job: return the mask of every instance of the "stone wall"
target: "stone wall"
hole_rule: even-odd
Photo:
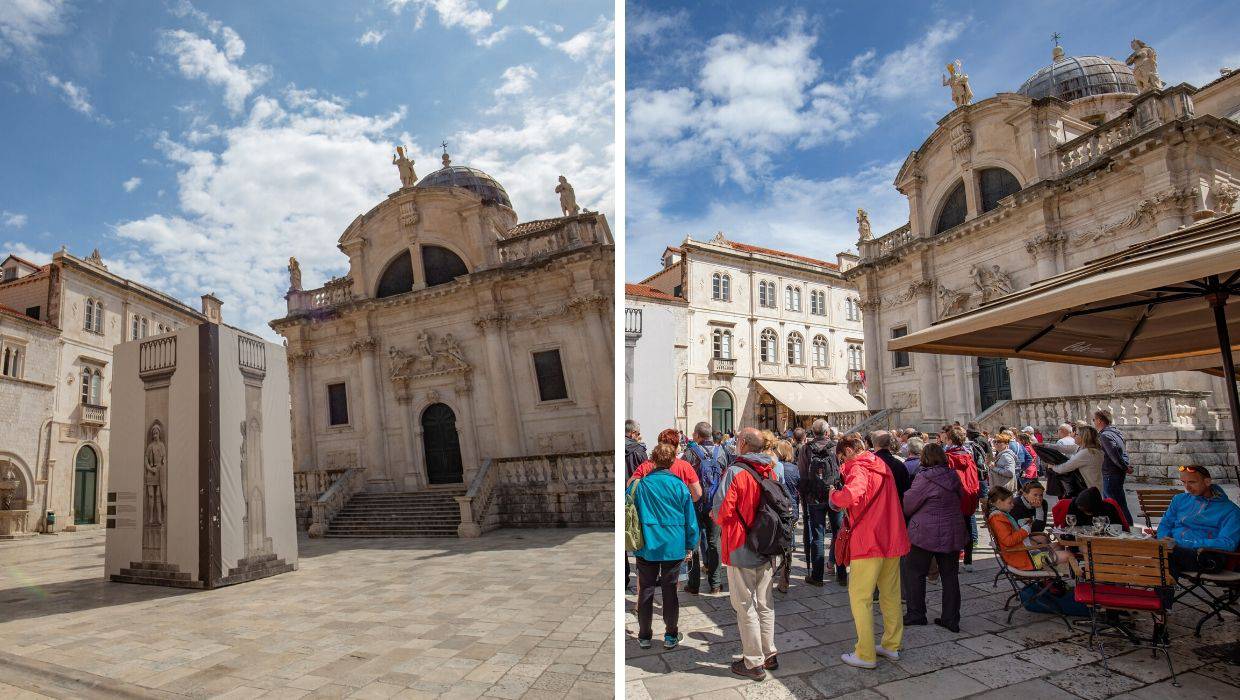
[[[1139,482],[1173,484],[1178,483],[1178,467],[1182,465],[1204,466],[1210,469],[1213,479],[1218,482],[1235,482],[1237,459],[1236,445],[1230,430],[1182,430],[1150,427],[1124,429],[1126,448],[1134,469],[1133,478]]]
[[[572,527],[612,527],[614,523],[614,485],[601,484],[563,489],[549,489],[546,485],[531,484],[527,485],[508,485],[501,487],[497,499],[501,527],[530,528],[555,527],[559,528]]]

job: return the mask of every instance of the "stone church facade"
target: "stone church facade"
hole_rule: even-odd
[[[898,424],[932,427],[946,421],[987,419],[998,405],[1045,400],[1040,414],[1046,424],[1070,417],[1048,399],[1082,396],[1084,405],[1108,405],[1120,415],[1150,414],[1154,404],[1170,402],[1170,412],[1207,413],[1225,403],[1218,381],[1198,372],[1117,378],[1112,370],[1027,361],[887,352],[886,342],[1136,243],[1233,209],[1240,176],[1240,71],[1228,70],[1207,86],[1163,85],[1149,59],[1154,52],[1136,40],[1129,64],[1102,56],[1065,56],[1057,46],[1052,63],[1033,74],[1017,92],[1004,92],[972,104],[971,89],[903,165],[893,184],[908,199],[909,223],[878,238],[861,235],[859,264],[845,274],[860,287],[864,317],[869,408],[889,413]],[[1177,423],[1163,411],[1165,423],[1201,427],[1208,418]]]
[[[287,315],[270,323],[287,341],[291,380],[295,471],[305,474],[358,470],[364,477],[354,488],[368,492],[461,491],[481,477],[483,464],[540,456],[596,453],[613,448],[612,368],[614,245],[605,216],[566,203],[564,217],[520,223],[502,186],[483,172],[452,164],[445,154],[443,167],[415,182],[411,164],[401,166],[403,187],[346,227],[337,246],[348,258],[349,272],[318,289],[302,290],[297,262],[291,260]]]

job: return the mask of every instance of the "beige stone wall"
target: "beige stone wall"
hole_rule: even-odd
[[[49,279],[46,273],[41,274],[37,273],[26,278],[21,278],[0,285],[0,305],[8,307],[23,314],[28,308],[40,306],[40,319],[47,320],[48,294]]]
[[[25,507],[35,513],[27,521],[33,527],[42,508],[42,482],[46,475],[42,463],[45,453],[55,388],[56,334],[54,329],[28,322],[0,313],[0,353],[6,348],[20,349],[22,355],[21,368],[16,377],[0,375],[0,424],[3,428],[3,437],[0,441],[0,474],[7,469],[7,464],[12,464],[20,474],[26,497]]]

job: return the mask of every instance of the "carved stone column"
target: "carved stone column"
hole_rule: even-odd
[[[942,393],[942,382],[940,356],[933,354],[920,354],[916,360],[919,365],[917,372],[920,382],[920,402],[923,422],[941,423],[945,417]],[[930,327],[934,321],[933,294],[937,284],[932,280],[923,280],[912,285],[912,290],[916,297],[918,330]]]
[[[604,325],[602,314],[607,313],[603,305],[608,301],[603,294],[595,294],[576,298],[569,301],[566,309],[584,324],[590,350],[586,353],[593,396],[599,411],[600,421],[603,426],[613,426],[614,406],[614,388],[612,366],[613,347],[611,331]]]
[[[312,350],[291,351],[288,354],[290,373],[290,386],[293,393],[293,406],[296,419],[294,447],[297,471],[311,471],[316,468],[315,451],[314,447],[315,439],[313,427],[313,395],[310,362],[314,355]]]
[[[394,484],[395,480],[386,452],[384,421],[382,409],[382,399],[378,382],[376,355],[377,340],[372,337],[367,337],[354,342],[353,347],[359,353],[362,378],[363,401],[368,424],[366,434],[366,446],[369,464],[365,464],[368,480],[382,479]]]
[[[507,317],[500,312],[477,320],[476,324],[483,333],[486,353],[487,382],[491,394],[497,452],[490,457],[511,457],[526,454],[519,414],[519,404],[512,388],[511,371],[508,360],[509,354],[505,328]]]
[[[876,297],[859,301],[863,316],[864,342],[863,348],[867,383],[866,388],[867,404],[871,410],[885,409],[882,384],[881,349],[884,343],[881,333],[879,313],[881,301]]]

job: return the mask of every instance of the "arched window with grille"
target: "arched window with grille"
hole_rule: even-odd
[[[717,359],[732,359],[732,334],[730,330],[720,329],[715,329],[712,333],[712,356]]]
[[[816,335],[813,341],[813,365],[816,367],[827,367],[828,363],[828,343],[825,337],[821,335]]]
[[[769,328],[762,331],[761,335],[760,350],[760,357],[762,362],[774,363],[778,361],[777,346],[778,339],[774,329]]]
[[[803,338],[799,333],[793,332],[788,336],[787,349],[788,364],[794,366],[799,366],[803,365]]]

